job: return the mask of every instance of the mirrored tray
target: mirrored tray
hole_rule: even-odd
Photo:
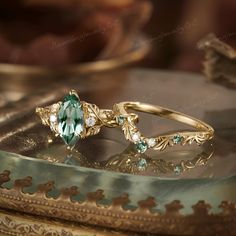
[[[235,91],[206,81],[203,76],[178,72],[174,73],[146,70],[119,71],[88,76],[83,79],[70,78],[62,82],[52,79],[48,85],[33,89],[26,90],[5,81],[1,95],[0,114],[0,173],[0,180],[1,184],[0,193],[0,206],[32,214],[83,223],[108,227],[118,229],[149,233],[190,234],[218,233],[232,235],[236,232],[236,202],[236,163],[235,158],[236,144],[236,96]],[[80,92],[80,99],[96,104],[100,107],[109,108],[116,102],[126,100],[148,102],[180,111],[206,121],[215,128],[216,134],[213,141],[201,147],[192,145],[182,147],[170,148],[163,152],[148,152],[144,155],[136,153],[133,147],[125,141],[119,129],[108,129],[104,128],[100,134],[79,142],[72,154],[67,151],[60,139],[54,138],[47,128],[41,125],[39,119],[34,113],[35,107],[50,104],[61,99],[72,87]],[[152,116],[140,114],[140,127],[148,136],[186,128],[181,124]]]

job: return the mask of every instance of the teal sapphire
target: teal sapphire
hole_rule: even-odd
[[[125,120],[125,117],[121,115],[120,114],[117,118],[117,122],[119,125],[123,125]]]
[[[182,167],[180,165],[176,165],[174,168],[174,170],[175,174],[179,175],[182,171]]]
[[[145,170],[146,166],[147,168],[147,163],[146,159],[143,158],[139,159],[139,160],[137,164],[138,169],[141,171]]]
[[[84,120],[83,113],[80,101],[78,97],[74,94],[73,93],[71,94],[66,96],[63,101],[59,110],[58,115],[58,130],[60,135],[64,141],[67,145],[71,146],[75,145],[84,129]]]
[[[173,138],[173,142],[176,144],[180,143],[182,141],[183,137],[178,134],[179,135],[175,135]]]
[[[143,153],[146,152],[147,148],[148,150],[148,145],[145,141],[141,141],[139,142],[135,145],[135,146],[137,150],[139,153]]]

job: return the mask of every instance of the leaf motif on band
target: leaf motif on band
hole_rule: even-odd
[[[208,136],[206,134],[202,133],[198,134],[196,134],[192,136],[189,136],[185,137],[183,144],[183,145],[188,144],[192,144],[194,141],[199,145],[203,144],[208,138]]]
[[[59,110],[61,105],[61,102],[60,102],[53,104],[49,106],[42,108],[38,107],[37,109],[36,107],[36,112],[40,118],[42,122],[43,125],[49,126],[52,131],[57,135],[58,133],[58,127],[57,121],[53,122],[53,124],[50,120],[50,116],[52,115],[57,116]]]
[[[95,122],[95,125],[91,126],[92,127],[87,127],[86,134],[86,138],[87,136],[96,135],[100,131],[102,120],[100,116],[99,115],[100,110],[99,109],[95,104],[89,104],[85,102],[83,102],[83,108],[84,112],[85,120],[89,118],[94,118]]]
[[[165,149],[167,147],[171,145],[171,141],[169,137],[165,136],[161,136],[163,137],[159,137],[157,143],[157,144],[154,148],[154,150],[158,150],[161,151]]]
[[[132,143],[133,141],[132,137],[135,132],[139,132],[138,131],[136,127],[133,123],[134,122],[130,121],[127,117],[127,122],[126,120],[122,126],[122,129],[124,133],[124,135],[126,139],[131,141]]]

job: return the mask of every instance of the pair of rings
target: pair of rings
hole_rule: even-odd
[[[167,109],[159,106],[137,102],[123,102],[115,104],[111,110],[105,109],[99,109],[96,105],[81,101],[76,91],[72,89],[69,94],[65,96],[64,100],[43,108],[36,108],[36,112],[44,125],[49,126],[56,136],[60,136],[68,147],[73,148],[79,139],[83,139],[90,136],[95,135],[99,132],[102,126],[113,128],[114,127],[120,127],[124,133],[125,139],[135,144],[135,146],[138,152],[143,153],[150,149],[161,151],[169,147],[179,144],[183,145],[195,143],[201,145],[205,142],[213,138],[214,134],[214,130],[211,126],[200,120],[173,110]],[[138,118],[138,114],[129,112],[129,110],[144,112],[184,123],[194,128],[194,131],[182,131],[177,133],[175,132],[154,137],[145,137],[140,131],[137,126]]]

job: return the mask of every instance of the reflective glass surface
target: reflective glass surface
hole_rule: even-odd
[[[106,197],[104,201],[110,202],[111,198],[127,192],[131,198],[130,207],[135,206],[138,200],[144,199],[149,196],[154,196],[158,203],[157,209],[161,211],[166,203],[176,199],[181,200],[187,208],[183,211],[187,212],[191,211],[191,205],[202,199],[212,204],[214,212],[222,200],[236,200],[236,155],[236,95],[235,90],[216,84],[210,83],[201,75],[176,72],[172,73],[158,71],[134,69],[134,70],[113,71],[96,75],[84,76],[62,80],[56,79],[36,81],[30,80],[0,80],[0,154],[1,160],[0,171],[10,170],[12,179],[21,178],[27,176],[33,176],[33,186],[25,190],[33,192],[37,184],[51,180],[56,181],[56,188],[51,194],[56,197],[61,187],[76,185],[83,194],[103,188]],[[60,100],[71,88],[78,90],[81,100],[95,104],[102,108],[111,108],[114,103],[122,101],[137,101],[155,104],[182,112],[202,120],[213,126],[215,130],[215,138],[201,147],[195,145],[187,146],[177,146],[162,152],[149,151],[144,154],[137,153],[132,145],[126,142],[120,129],[103,128],[98,135],[79,141],[72,153],[67,150],[60,138],[55,138],[48,127],[42,126],[39,119],[34,112],[36,106],[43,106]],[[171,131],[189,128],[188,126],[151,115],[140,113],[139,127],[148,137]],[[182,163],[189,167],[185,170],[180,169]],[[84,198],[81,194],[78,198]]]

